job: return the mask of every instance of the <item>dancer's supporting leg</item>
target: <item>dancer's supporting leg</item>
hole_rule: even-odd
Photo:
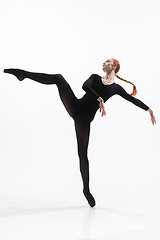
[[[47,84],[56,84],[58,88],[60,96],[61,99],[67,111],[72,118],[73,116],[73,112],[76,105],[75,102],[77,99],[69,85],[63,77],[63,76],[59,74],[49,75],[51,74],[38,73],[34,73],[18,69],[5,69],[4,71],[5,73],[9,73],[14,75],[21,81],[26,78],[28,78],[40,83]],[[83,183],[84,187],[83,192],[89,203],[91,207],[95,206],[95,201],[89,190],[89,165],[87,155],[87,151],[89,139],[90,127],[90,123],[80,124],[76,122],[75,125],[77,138],[78,146],[78,152],[80,160],[80,169],[83,181]],[[81,122],[80,119],[79,122]]]
[[[87,155],[88,145],[89,141],[90,129],[90,123],[77,123],[75,120],[75,126],[77,139],[78,149],[78,153],[80,161],[80,170],[83,182],[83,192],[90,206],[93,207],[96,205],[95,200],[90,192],[89,185],[89,163]]]
[[[7,73],[15,75],[20,81],[25,80],[23,79],[28,78],[37,82],[44,84],[56,84],[58,88],[60,96],[60,97],[67,111],[72,118],[73,116],[73,109],[75,105],[74,102],[77,100],[72,90],[67,82],[61,74],[53,74],[35,73],[26,71],[19,69],[5,69],[4,72]]]

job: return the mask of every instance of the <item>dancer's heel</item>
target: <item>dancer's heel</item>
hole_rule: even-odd
[[[19,81],[21,81],[25,79],[25,71],[20,69],[14,69],[10,68],[12,69],[4,69],[4,73],[12,74],[16,76],[17,77]]]
[[[84,195],[86,198],[88,202],[91,207],[94,207],[96,204],[95,200],[92,195],[89,191],[84,189],[83,191]]]

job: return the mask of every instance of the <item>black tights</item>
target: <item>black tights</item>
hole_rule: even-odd
[[[78,154],[80,161],[80,170],[83,182],[83,192],[90,206],[93,207],[95,206],[95,201],[93,197],[90,192],[89,185],[89,163],[87,155],[88,145],[89,141],[90,127],[90,121],[83,121],[83,117],[79,118],[74,116],[75,108],[76,106],[77,108],[77,101],[78,101],[69,85],[63,77],[62,75],[58,74],[51,75],[49,74],[28,72],[23,70],[17,69],[5,69],[4,71],[5,73],[9,73],[15,75],[21,82],[24,78],[28,78],[40,83],[45,84],[56,84],[58,88],[59,93],[61,100],[70,116],[74,119],[77,139],[78,150]]]

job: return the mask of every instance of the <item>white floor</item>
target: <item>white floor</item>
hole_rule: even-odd
[[[160,204],[129,204],[125,205],[121,204],[99,204],[94,208],[90,208],[84,200],[84,205],[78,205],[65,203],[65,198],[63,203],[51,203],[50,199],[48,202],[37,200],[20,198],[5,196],[1,196],[0,223],[0,240],[49,240],[53,239],[58,240],[160,240]]]

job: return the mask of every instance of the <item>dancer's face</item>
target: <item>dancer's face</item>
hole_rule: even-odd
[[[102,68],[104,72],[109,73],[114,69],[115,69],[115,65],[113,59],[111,58],[107,60],[103,63]]]

